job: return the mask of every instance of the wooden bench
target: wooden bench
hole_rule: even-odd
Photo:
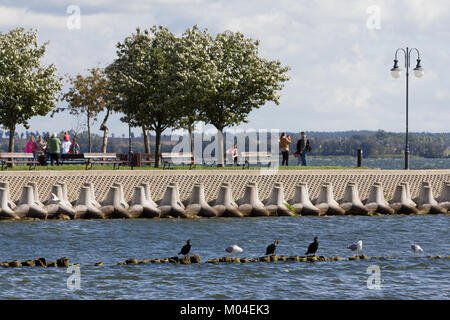
[[[86,162],[86,171],[88,168],[92,169],[94,163],[95,164],[100,164],[113,165],[113,169],[119,169],[121,164],[122,165],[128,165],[129,163],[127,160],[119,159],[116,153],[84,153],[83,156],[87,161]]]
[[[240,159],[242,159],[245,161],[243,167],[244,170],[246,166],[249,170],[250,162],[254,163],[258,163],[267,164],[268,167],[270,167],[273,160],[272,161],[272,156],[270,152],[241,152],[240,155]]]
[[[19,164],[25,164],[29,165],[29,170],[35,169],[37,164],[39,164],[38,160],[34,160],[34,156],[33,153],[25,153],[7,152],[3,152],[5,153],[0,153],[1,169],[2,170],[7,170],[8,166],[8,165]]]
[[[77,164],[82,165],[86,163],[86,161],[84,157],[84,154],[80,153],[81,154],[73,154],[67,153],[69,154],[61,154],[61,163],[64,164]]]
[[[163,163],[163,169],[165,169],[167,165],[168,169],[170,169],[171,164],[180,164],[184,165],[189,164],[189,169],[193,168],[191,167],[196,167],[197,163],[196,159],[194,158],[192,153],[190,152],[185,152],[183,153],[161,153],[161,159]]]
[[[137,167],[141,167],[147,165],[151,165],[155,163],[155,154],[139,153],[135,155],[135,164],[133,164]]]

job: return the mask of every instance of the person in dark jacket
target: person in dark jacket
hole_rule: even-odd
[[[298,140],[297,145],[296,152],[298,156],[298,165],[306,166],[308,165],[307,158],[307,154],[311,149],[310,142],[308,138],[307,137],[305,132],[301,132],[301,139]]]

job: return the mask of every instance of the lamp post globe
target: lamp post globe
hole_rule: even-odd
[[[401,74],[401,69],[399,68],[395,68],[391,69],[391,76],[394,78],[400,78]]]

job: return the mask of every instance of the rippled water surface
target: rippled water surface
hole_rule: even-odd
[[[432,158],[428,159],[424,158],[417,158],[411,157],[409,160],[411,169],[450,169],[450,158]],[[356,157],[341,158],[337,157],[309,157],[308,161],[308,165],[313,166],[335,166],[354,167],[357,165],[357,161]],[[363,158],[363,166],[368,168],[391,169],[404,169],[404,158]],[[288,160],[290,165],[297,165],[298,160],[292,157]],[[280,164],[281,166],[281,159]]]
[[[25,221],[0,223],[0,261],[16,259],[22,260],[44,257],[51,261],[63,256],[69,257],[71,263],[81,262],[81,289],[72,291],[67,288],[67,279],[70,275],[65,268],[0,268],[0,299],[298,299],[450,299],[450,259],[427,259],[426,255],[450,256],[449,215],[434,216],[335,217],[309,217],[180,219],[76,221]],[[174,256],[189,237],[193,243],[192,253],[200,254],[204,263],[209,258],[225,256],[224,247],[236,243],[244,249],[242,256],[251,258],[262,256],[267,245],[275,239],[281,240],[276,253],[284,255],[302,255],[315,234],[319,237],[320,244],[318,255],[347,257],[351,255],[346,246],[357,239],[363,240],[363,252],[369,256],[392,256],[391,260],[370,260],[308,263],[295,262],[181,265],[165,264],[117,265],[117,262],[130,258],[157,258]],[[368,266],[376,264],[381,268],[381,290],[367,289]],[[417,257],[409,250],[412,242],[420,244],[425,251],[425,256]],[[104,267],[91,266],[98,261],[103,261]]]

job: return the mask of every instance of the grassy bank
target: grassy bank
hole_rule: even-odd
[[[281,166],[277,168],[280,170],[338,170],[371,169],[366,167],[360,168],[353,167],[335,166],[311,166],[307,167],[301,166]],[[86,171],[84,165],[64,165],[58,166],[37,166],[35,170],[30,171]],[[243,166],[228,166],[224,167],[204,166],[197,166],[194,170],[243,170]],[[12,168],[8,168],[7,172],[8,171],[29,171],[28,166],[21,165],[17,165]],[[95,165],[92,170],[113,170],[113,165]],[[144,167],[134,167],[133,170],[164,170],[161,168],[156,168],[152,166],[146,166]],[[188,170],[190,166],[172,166],[170,170]],[[251,170],[269,169],[266,167],[258,167],[250,167],[250,171]],[[122,166],[117,170],[129,170],[132,168],[128,166]]]

